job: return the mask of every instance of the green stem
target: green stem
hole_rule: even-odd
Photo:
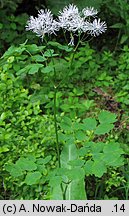
[[[55,128],[56,140],[56,149],[57,153],[58,163],[59,167],[61,167],[60,156],[59,143],[58,134],[57,119],[56,115],[57,111],[56,103],[57,99],[57,88],[58,87],[54,86],[54,124]]]
[[[81,41],[80,38],[80,34],[79,36],[79,40],[74,50],[73,51],[71,59],[69,63],[70,63],[69,65],[70,71],[72,68],[73,62],[75,54]],[[60,84],[59,82],[58,87],[65,81],[63,80],[67,80],[65,79],[69,76],[68,75],[67,73],[65,77],[64,78],[64,79],[63,78],[61,82],[60,80]]]
[[[70,63],[70,70],[72,68],[74,57],[79,45],[81,41],[80,37],[80,33],[79,35],[79,39],[77,44],[74,50],[73,51],[72,57]]]
[[[54,125],[55,129],[56,141],[56,148],[58,163],[59,168],[61,167],[60,156],[60,152],[59,143],[58,134],[57,119],[57,104],[56,106],[57,98],[57,91],[56,80],[57,76],[56,75],[56,71],[55,69],[53,57],[50,49],[48,48],[49,51],[51,56],[53,66],[54,72]],[[45,38],[44,37],[45,44],[46,42],[46,48],[47,46],[47,42]],[[62,186],[61,189],[63,189]]]

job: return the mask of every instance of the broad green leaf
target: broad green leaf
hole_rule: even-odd
[[[114,127],[114,125],[109,123],[108,124],[106,123],[100,123],[102,124],[98,125],[95,131],[95,134],[98,135],[102,135],[110,132]]]
[[[30,52],[31,53],[36,53],[43,50],[45,47],[46,46],[37,46],[36,44],[32,44],[30,45],[26,45],[26,50]]]
[[[102,160],[101,161],[99,157],[97,160],[95,160],[92,166],[92,175],[93,173],[96,177],[100,177],[99,178],[103,176],[103,174],[107,172],[107,169],[105,164]]]
[[[97,153],[99,154],[94,154],[93,156],[93,160],[88,160],[85,165],[84,167],[85,171],[86,176],[87,175],[91,175],[93,174],[97,177],[102,177],[103,174],[107,172],[107,168],[105,162],[103,160],[103,153]]]
[[[127,35],[122,35],[120,42],[120,44],[122,44],[128,40],[129,36]]]
[[[119,143],[109,142],[111,143],[105,144],[103,151],[105,153],[112,154],[113,153],[119,155],[124,154],[124,152],[122,148],[121,148]]]
[[[38,164],[47,164],[51,159],[52,158],[50,154],[49,156],[48,156],[44,158],[39,158],[37,161]]]
[[[87,160],[84,166],[85,174],[85,175],[89,175],[87,176],[92,175],[92,167],[94,162],[92,160],[88,160],[88,162]]]
[[[83,130],[94,130],[96,127],[97,123],[95,118],[87,118],[83,120],[83,125],[82,126]]]
[[[61,187],[59,184],[51,188],[50,195],[50,200],[63,200],[63,194],[61,188]]]
[[[61,50],[66,50],[64,51],[69,52],[74,49],[68,46],[64,45],[63,45],[57,42],[51,41],[49,41],[48,44],[52,46],[56,47]]]
[[[49,73],[54,71],[54,68],[51,66],[45,66],[47,67],[43,67],[41,70],[42,73]]]
[[[72,169],[67,169],[66,174],[67,172],[67,176],[70,181],[73,181],[77,179],[83,178],[84,179],[85,172],[84,171],[81,167],[72,167]]]
[[[31,57],[32,59],[32,61],[41,62],[43,62],[47,59],[41,55],[37,54],[38,55],[35,55]]]
[[[30,65],[28,65],[18,71],[16,71],[17,75],[20,75],[28,73],[28,72],[30,69]]]
[[[43,56],[46,57],[51,57],[58,56],[58,54],[54,54],[54,50],[52,49],[47,49],[49,50],[45,51]]]
[[[61,166],[68,169],[69,170],[66,175],[67,175],[69,180],[73,180],[71,181],[73,182],[69,183],[66,193],[66,199],[69,200],[82,199],[86,199],[85,189],[84,180],[84,171],[79,168],[73,168],[70,164],[69,166],[69,162],[77,159],[78,157],[77,149],[75,145],[73,144],[66,144],[63,149],[61,155]]]
[[[113,123],[117,121],[116,116],[117,118],[117,115],[108,111],[104,110],[106,111],[99,112],[101,113],[98,115],[99,122],[103,124]]]
[[[45,176],[48,174],[48,170],[46,168],[44,164],[42,164],[42,165],[37,163],[37,169],[35,169]]]
[[[82,124],[79,122],[73,122],[73,129],[76,130],[82,129]]]
[[[22,169],[20,167],[15,164],[10,164],[12,165],[8,165],[4,168],[10,173],[10,175],[17,178],[18,177],[22,175],[23,175]]]
[[[66,130],[71,131],[72,129],[72,122],[70,118],[66,117],[64,117],[60,125],[62,129],[68,131]]]
[[[50,199],[53,200],[63,200],[63,195],[61,187],[62,182],[63,178],[63,176],[65,172],[66,169],[60,168],[56,168],[56,169],[50,172],[49,173],[47,179],[49,180],[50,192]]]
[[[54,188],[54,187],[58,187],[56,186],[61,185],[62,181],[62,176],[54,176],[52,177],[51,177],[49,181],[49,185]]]
[[[69,184],[66,192],[66,200],[86,200],[87,198],[85,189],[85,185],[84,178],[79,178],[81,179],[76,179]]]
[[[94,154],[102,152],[105,145],[105,143],[99,142],[98,143],[94,143],[91,147],[91,152]]]
[[[13,63],[15,59],[14,56],[10,56],[7,60],[8,63]]]
[[[25,183],[28,185],[32,185],[38,183],[38,182],[40,179],[42,175],[41,174],[39,171],[37,171],[33,172],[27,173],[27,175],[25,179]]]
[[[3,58],[15,55],[18,53],[18,54],[22,54],[23,50],[24,52],[26,48],[21,46],[17,47],[13,45],[10,47],[9,48],[4,54],[2,57]]]
[[[0,147],[0,154],[4,152],[8,152],[9,150],[8,146],[4,145],[5,146]]]
[[[75,145],[76,144],[68,144],[66,143],[63,148],[61,155],[61,166],[62,168],[66,168],[71,169],[71,166],[67,163],[69,163],[69,161],[77,159],[77,149]]]
[[[86,156],[87,154],[91,152],[91,147],[96,144],[93,142],[85,142],[84,145],[84,147],[81,147],[78,151],[78,155],[82,157],[82,156]]]
[[[86,147],[81,147],[78,151],[79,156],[83,157],[87,155],[89,151],[89,147],[84,146]]]
[[[76,167],[77,166],[82,167],[83,166],[85,161],[80,159],[75,159],[77,160],[72,160],[67,163],[70,165]]]
[[[37,166],[33,160],[29,160],[28,158],[20,158],[16,163],[17,167],[18,166],[23,170],[32,171],[37,169]]]
[[[125,165],[124,164],[124,157],[123,159],[120,155],[116,155],[114,154],[110,155],[106,153],[106,155],[105,153],[103,159],[106,165],[109,166],[117,167]]]
[[[32,64],[31,63],[30,68],[28,72],[28,74],[34,74],[38,72],[41,67],[42,69],[43,65],[41,64]]]
[[[123,158],[120,156],[125,153],[124,152],[122,148],[121,148],[119,143],[114,143],[110,142],[112,143],[105,144],[104,151],[103,149],[104,154],[103,155],[103,159],[106,164],[106,165],[111,166],[118,166],[123,165]]]
[[[76,131],[75,134],[77,140],[82,141],[88,138],[84,132],[80,130],[78,131]]]

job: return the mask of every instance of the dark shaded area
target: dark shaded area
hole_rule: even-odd
[[[17,9],[15,13],[15,15],[18,15],[22,13],[28,13],[26,14],[31,15],[36,16],[37,15],[37,11],[41,8],[46,8],[46,2],[43,0],[23,0],[21,4],[19,4]]]

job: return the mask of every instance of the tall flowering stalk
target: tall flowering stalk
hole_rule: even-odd
[[[76,5],[71,4],[67,6],[61,11],[59,11],[59,13],[56,19],[53,18],[53,14],[52,13],[49,9],[44,10],[40,10],[37,17],[35,17],[31,16],[27,23],[26,28],[26,30],[30,30],[35,33],[36,33],[37,36],[41,37],[42,41],[44,40],[45,42],[45,34],[49,35],[54,34],[56,35],[57,32],[62,29],[65,32],[69,32],[70,34],[70,40],[68,45],[70,46],[74,46],[74,36],[77,35],[79,39],[78,43],[77,44],[73,50],[73,53],[71,61],[71,65],[72,67],[72,62],[74,58],[74,54],[83,38],[84,35],[95,37],[98,36],[106,31],[107,27],[105,22],[103,21],[101,22],[99,18],[97,18],[98,11],[92,7],[87,7],[80,11]],[[55,82],[54,89],[54,120],[56,139],[56,147],[58,162],[59,167],[61,167],[60,158],[60,148],[58,138],[57,116],[57,107],[56,103],[57,89],[56,83]],[[56,76],[57,76],[55,68],[53,63],[55,80],[56,80]],[[64,196],[62,184],[61,186],[63,195]]]

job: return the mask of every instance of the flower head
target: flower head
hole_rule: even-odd
[[[59,28],[58,24],[53,18],[53,16],[50,10],[40,10],[38,14],[38,17],[34,18],[35,17],[31,16],[27,23],[26,28],[26,30],[30,30],[36,33],[37,35],[42,37],[43,38],[45,34],[50,34],[54,33],[55,35],[55,32],[59,30]]]
[[[88,17],[92,16],[93,18],[96,14],[97,15],[98,12],[96,8],[95,10],[93,7],[87,7],[83,9],[82,12],[85,18]]]
[[[87,33],[93,36],[97,36],[103,33],[107,30],[107,26],[105,22],[101,22],[99,18],[98,21],[96,18],[92,23],[88,22],[87,22],[85,27],[84,25],[84,32],[89,32]]]
[[[71,41],[70,41],[69,45],[73,45],[74,43],[74,35],[76,32],[80,34],[81,33],[85,33],[89,34],[93,36],[98,36],[98,35],[103,33],[106,31],[107,27],[105,22],[101,22],[100,19],[94,19],[92,22],[89,18],[89,17],[93,17],[94,18],[98,12],[97,10],[92,7],[87,7],[85,8],[80,12],[77,6],[72,4],[67,5],[69,6],[65,6],[63,10],[59,12],[58,19],[56,20],[53,19],[53,16],[50,10],[39,10],[38,15],[35,19],[32,15],[27,23],[26,28],[26,30],[30,30],[34,32],[39,36],[43,38],[45,34],[49,35],[54,33],[54,34],[61,28],[65,30],[70,32]]]
[[[59,26],[64,29],[68,31],[73,32],[80,31],[83,25],[83,22],[84,20],[80,15],[78,7],[75,5],[71,4],[68,6],[64,7],[63,11],[59,11],[58,22]]]

